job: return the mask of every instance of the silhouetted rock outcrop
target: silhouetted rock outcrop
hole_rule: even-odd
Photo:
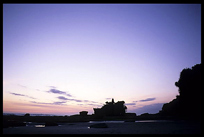
[[[23,116],[25,117],[29,117],[30,115],[31,114],[27,113]]]
[[[183,69],[180,74],[180,78],[179,79],[175,84],[179,89],[179,95],[174,99],[170,102],[163,105],[162,110],[160,113],[163,115],[173,116],[189,118],[194,119],[201,119],[201,64],[196,64],[196,65],[191,68],[193,69],[187,68]]]
[[[111,102],[105,102],[107,103],[103,106],[101,107],[103,108],[94,108],[94,116],[99,118],[103,118],[105,116],[124,116],[127,108],[124,104],[126,103],[123,101],[119,101],[115,103],[113,98]]]
[[[89,111],[83,111],[79,112],[80,114],[80,116],[87,116],[88,112]]]

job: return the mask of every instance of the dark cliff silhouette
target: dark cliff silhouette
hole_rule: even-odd
[[[163,115],[173,116],[189,118],[194,119],[201,119],[201,64],[197,64],[193,66],[192,69],[188,68],[186,68],[181,71],[179,80],[176,82],[175,83],[175,87],[176,85],[179,89],[179,95],[176,96],[176,99],[174,99],[170,102],[163,105],[162,110],[160,113]]]
[[[105,116],[124,116],[127,108],[124,104],[126,103],[123,101],[119,101],[115,103],[113,98],[111,102],[106,102],[106,104],[100,108],[93,108],[94,110],[94,116],[99,118],[103,118]]]

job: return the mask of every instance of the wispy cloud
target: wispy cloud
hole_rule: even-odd
[[[69,94],[64,91],[61,91],[57,89],[51,88],[53,89],[51,89],[48,91],[47,92],[56,94],[60,94],[65,95],[71,97],[73,96]]]
[[[77,102],[82,102],[82,100],[74,99],[71,100]]]
[[[81,100],[84,102],[97,103],[98,103],[98,102],[87,100]]]
[[[134,112],[138,115],[142,114],[143,113],[151,113],[152,114],[157,113],[161,110],[164,103],[156,103],[154,104],[146,105],[135,109],[130,111],[130,112]]]
[[[41,102],[31,101],[30,100],[31,103],[40,104],[53,104],[51,103]]]
[[[82,102],[82,100],[74,99],[67,98],[63,96],[58,96],[57,98],[61,100],[73,101],[78,102]]]
[[[152,101],[156,99],[157,98],[147,98],[143,100],[139,100],[139,102],[141,102]]]
[[[20,84],[17,85],[24,88],[26,88],[28,87]]]
[[[33,99],[37,99],[33,97],[27,95],[21,94],[10,92],[10,94],[17,96],[22,96]]]
[[[72,98],[68,98],[63,96],[58,96],[57,98],[61,100],[69,101],[82,102],[92,104],[100,104],[102,103],[94,102],[96,101],[84,100],[76,99]]]
[[[67,100],[69,99],[63,96],[59,96],[56,98],[63,100]]]
[[[136,105],[136,103],[125,103],[125,105]]]
[[[26,95],[15,93],[9,93],[17,96],[24,96]]]
[[[48,87],[56,89],[55,88],[57,87],[53,86],[49,86]]]
[[[49,105],[61,105],[65,103],[66,103],[66,101],[62,101],[50,103],[42,102],[30,101],[32,103],[36,104]]]
[[[94,101],[89,101],[89,102],[94,103],[99,103]]]
[[[53,102],[53,104],[58,105],[60,105],[66,103],[66,101],[60,101],[62,102],[58,101],[60,102]]]
[[[26,89],[32,90],[41,91],[40,89],[27,87],[27,86],[19,84],[16,84],[19,86]]]

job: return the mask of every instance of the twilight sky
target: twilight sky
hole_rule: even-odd
[[[201,62],[201,4],[3,4],[3,113],[41,113],[46,114],[69,115],[74,114],[84,110],[92,114],[94,108],[100,107],[107,101],[111,101],[112,97],[116,102],[124,100],[128,109],[127,112],[134,112],[138,114],[145,113],[156,113],[160,111],[163,104],[168,102],[175,98],[178,93],[178,89],[174,84],[179,78],[180,72],[185,68],[190,67]]]

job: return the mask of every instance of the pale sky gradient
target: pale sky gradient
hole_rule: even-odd
[[[179,78],[180,72],[185,68],[201,63],[201,4],[3,4],[3,113],[41,113],[46,114],[69,115],[85,110],[92,114],[95,107],[100,107],[107,101],[111,101],[111,97],[116,101],[125,100],[127,107],[127,112],[134,112],[138,114],[147,112],[152,113],[159,112],[163,104],[168,102],[175,98],[178,93],[178,89],[174,84]]]

